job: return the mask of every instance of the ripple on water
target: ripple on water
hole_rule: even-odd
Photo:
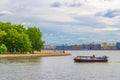
[[[52,57],[46,57],[30,59],[0,59],[0,80],[120,80],[120,75],[119,77],[120,71],[119,72],[120,64],[120,50],[119,52],[117,51],[71,51],[69,52],[73,55],[68,56]],[[78,55],[91,55],[94,54],[97,56],[100,56],[105,55],[109,56],[109,62],[107,63],[74,63],[73,58],[77,56]]]

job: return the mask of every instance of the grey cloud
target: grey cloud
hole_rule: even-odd
[[[67,6],[72,7],[79,7],[83,5],[80,3],[73,3]]]
[[[1,13],[0,12],[0,16],[3,16],[7,14]]]
[[[83,25],[81,26],[85,25],[84,26],[94,27],[98,27],[105,26],[105,24],[101,24],[95,17],[85,16],[81,16],[77,15],[74,17],[73,18],[79,22],[78,25]]]
[[[55,3],[51,4],[51,7],[61,7],[63,5],[59,2],[53,2]]]
[[[101,16],[104,17],[113,18],[117,16],[120,16],[120,10],[108,10],[105,12],[99,12],[95,15],[97,16]]]
[[[69,7],[79,7],[83,5],[79,2],[66,3],[55,2],[53,3],[49,6],[54,7],[60,7],[64,6]]]

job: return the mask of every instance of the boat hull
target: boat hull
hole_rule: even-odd
[[[74,58],[74,62],[107,62],[109,60],[86,60],[78,59]]]

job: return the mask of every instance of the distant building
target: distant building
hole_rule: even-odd
[[[88,50],[88,46],[86,44],[82,44],[82,50]]]
[[[117,50],[115,49],[120,50],[120,42],[117,42],[115,46],[115,44],[110,44],[106,43],[98,44],[92,43],[88,44],[74,45],[61,45],[57,46],[49,45],[44,45],[43,50]]]
[[[94,46],[94,50],[102,50],[101,44],[95,44]]]
[[[81,50],[82,49],[82,45],[71,45],[70,48],[70,50]]]
[[[116,49],[119,50],[120,50],[120,42],[117,42],[116,45]]]
[[[55,46],[51,45],[44,45],[43,50],[54,50],[55,48]]]
[[[114,44],[103,43],[104,47],[103,45],[104,50],[116,50],[116,45]]]
[[[96,45],[93,44],[89,44],[88,46],[88,50],[94,50],[94,46]]]
[[[102,49],[101,44],[83,44],[82,46],[82,50],[101,50]]]
[[[66,45],[59,45],[61,46],[56,46],[55,50],[70,50],[70,46]]]

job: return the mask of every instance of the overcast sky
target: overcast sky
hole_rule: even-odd
[[[9,21],[13,23],[22,24],[26,26],[35,26],[40,28],[43,34],[43,39],[46,43],[47,44],[55,44],[59,45],[64,44],[78,44],[95,42],[96,43],[109,42],[111,43],[120,41],[120,0],[2,0],[0,3],[0,21],[4,22]]]

